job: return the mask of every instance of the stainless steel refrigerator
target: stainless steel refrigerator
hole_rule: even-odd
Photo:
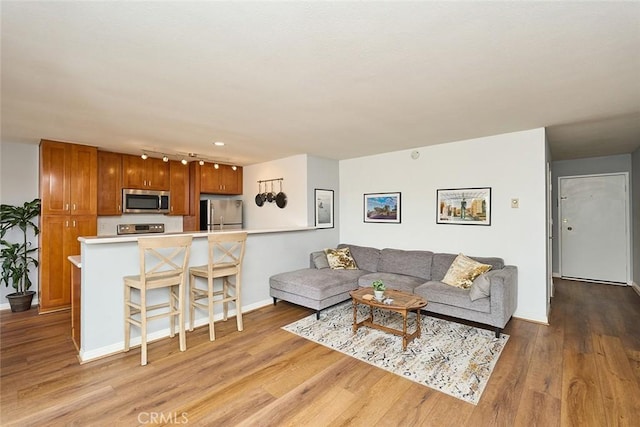
[[[205,231],[214,231],[235,230],[242,229],[243,225],[242,214],[242,200],[236,199],[214,199],[210,200],[200,200],[200,230]]]

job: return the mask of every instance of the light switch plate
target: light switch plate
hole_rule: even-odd
[[[515,198],[512,198],[511,201],[511,207],[514,208],[519,208],[519,199]]]

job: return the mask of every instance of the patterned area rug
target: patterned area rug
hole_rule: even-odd
[[[421,314],[421,337],[415,339],[402,352],[402,337],[367,327],[360,327],[355,335],[352,331],[353,309],[350,301],[322,311],[318,321],[315,314],[282,327],[290,332],[426,386],[473,404],[477,404],[496,363],[509,337],[504,334],[496,339],[494,332],[427,316]],[[394,312],[375,310],[374,321],[396,329],[402,329],[402,316]],[[359,305],[358,322],[368,316],[368,307]],[[408,326],[409,333],[415,330],[416,316],[413,312],[409,317]]]

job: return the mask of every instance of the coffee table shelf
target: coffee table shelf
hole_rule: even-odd
[[[373,296],[373,290],[370,288],[362,288],[349,292],[352,298],[354,319],[353,322],[353,334],[362,326],[370,327],[403,337],[403,351],[406,350],[408,343],[421,334],[420,325],[420,309],[424,307],[428,304],[427,300],[418,296],[406,292],[395,290],[389,290],[385,291],[385,299],[392,299],[392,304],[385,304],[384,301],[377,301]],[[374,322],[373,312],[375,308],[392,311],[401,314],[403,318],[403,329],[399,330]],[[410,333],[407,330],[407,322],[408,312],[416,311],[417,320],[415,332]],[[369,306],[369,317],[359,322],[357,320],[357,306],[360,304]]]

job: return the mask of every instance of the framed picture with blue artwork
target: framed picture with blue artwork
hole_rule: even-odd
[[[401,192],[394,192],[392,193],[374,193],[364,194],[364,222],[369,223],[401,223]]]

